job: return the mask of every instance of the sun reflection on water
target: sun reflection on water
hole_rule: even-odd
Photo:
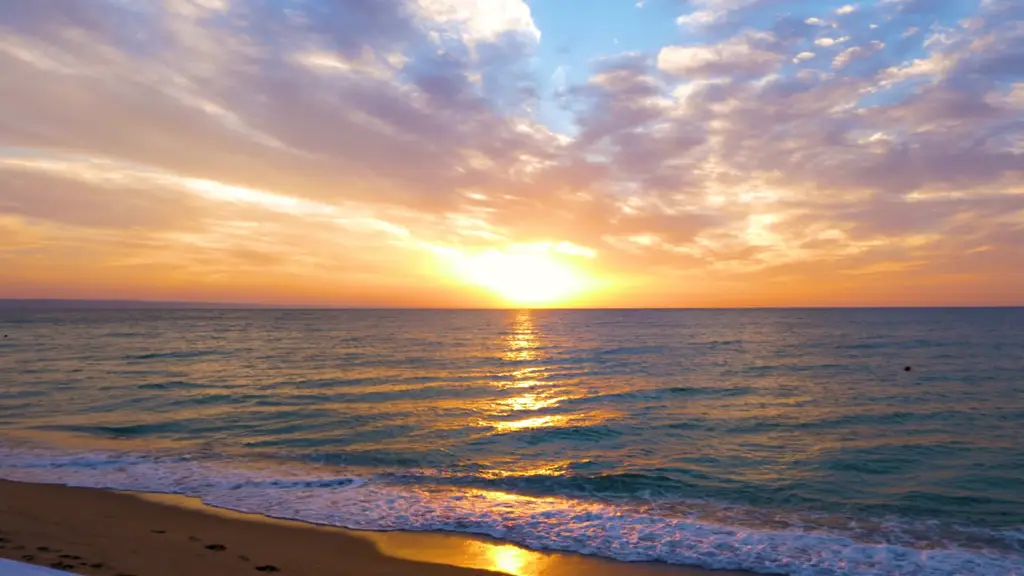
[[[534,323],[532,312],[527,310],[518,311],[509,332],[504,338],[504,347],[502,358],[507,361],[529,361],[538,359],[539,335]]]
[[[502,376],[511,377],[513,381],[498,381],[494,382],[495,386],[500,389],[515,388],[527,388],[541,385],[543,382],[539,379],[545,375],[545,367],[528,367],[519,369],[512,370],[503,374]]]
[[[564,416],[550,415],[523,419],[518,421],[508,422],[496,421],[489,423],[497,432],[507,432],[548,427],[552,427],[564,422],[568,419]]]
[[[533,411],[557,407],[566,397],[545,389],[546,368],[542,366],[515,366],[503,375],[512,379],[493,382],[498,390],[525,388],[531,389],[516,396],[495,400],[486,407],[489,418],[482,423],[491,427],[498,433],[557,426],[565,422],[569,418],[562,415],[549,415],[528,417],[513,421],[504,421],[495,418],[520,412]],[[525,310],[517,312],[507,333],[502,340],[501,359],[508,363],[533,362],[541,360],[542,333],[536,328],[532,311]]]
[[[509,411],[532,411],[555,406],[567,398],[563,396],[550,396],[548,392],[528,392],[519,396],[499,401],[497,404],[503,406]]]

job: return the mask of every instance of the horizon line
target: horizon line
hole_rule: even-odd
[[[528,306],[450,307],[337,305],[206,301],[67,298],[0,298],[0,309],[18,309],[20,304],[37,309],[55,309],[61,305],[74,306],[90,310],[104,310],[103,306],[111,306],[120,310],[187,310],[194,309],[217,310],[297,310],[320,311],[403,311],[498,311],[521,310],[553,311],[622,310],[821,310],[840,309],[861,310],[884,309],[1007,309],[1024,308],[1024,304],[1002,304],[896,305],[804,305],[782,306],[655,306],[651,307],[601,306],[534,307]]]

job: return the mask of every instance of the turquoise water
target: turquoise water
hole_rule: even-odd
[[[899,310],[585,311],[158,311],[0,312],[0,435],[0,478],[191,494],[217,506],[362,529],[448,530],[486,534],[536,548],[571,550],[625,560],[649,560],[782,574],[1024,574],[1024,309],[911,309]]]

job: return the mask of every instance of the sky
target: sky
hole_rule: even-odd
[[[1024,2],[1013,0],[146,0],[31,0],[0,5],[0,298],[76,298],[215,301],[326,306],[469,307],[499,306],[638,307],[1020,305],[1024,303]]]

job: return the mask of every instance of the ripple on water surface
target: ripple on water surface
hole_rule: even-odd
[[[1024,452],[1017,438],[1024,415],[1024,347],[1020,347],[1021,310],[807,310],[803,311],[295,312],[262,311],[108,312],[0,317],[3,331],[16,336],[3,346],[4,366],[15,366],[0,393],[0,432],[6,436],[0,476],[190,494],[222,506],[357,528],[471,531],[501,537],[531,546],[574,550],[628,560],[651,560],[798,574],[1008,574],[1020,572],[1024,546]],[[75,438],[74,448],[34,448],[12,441],[15,435],[44,432]]]

